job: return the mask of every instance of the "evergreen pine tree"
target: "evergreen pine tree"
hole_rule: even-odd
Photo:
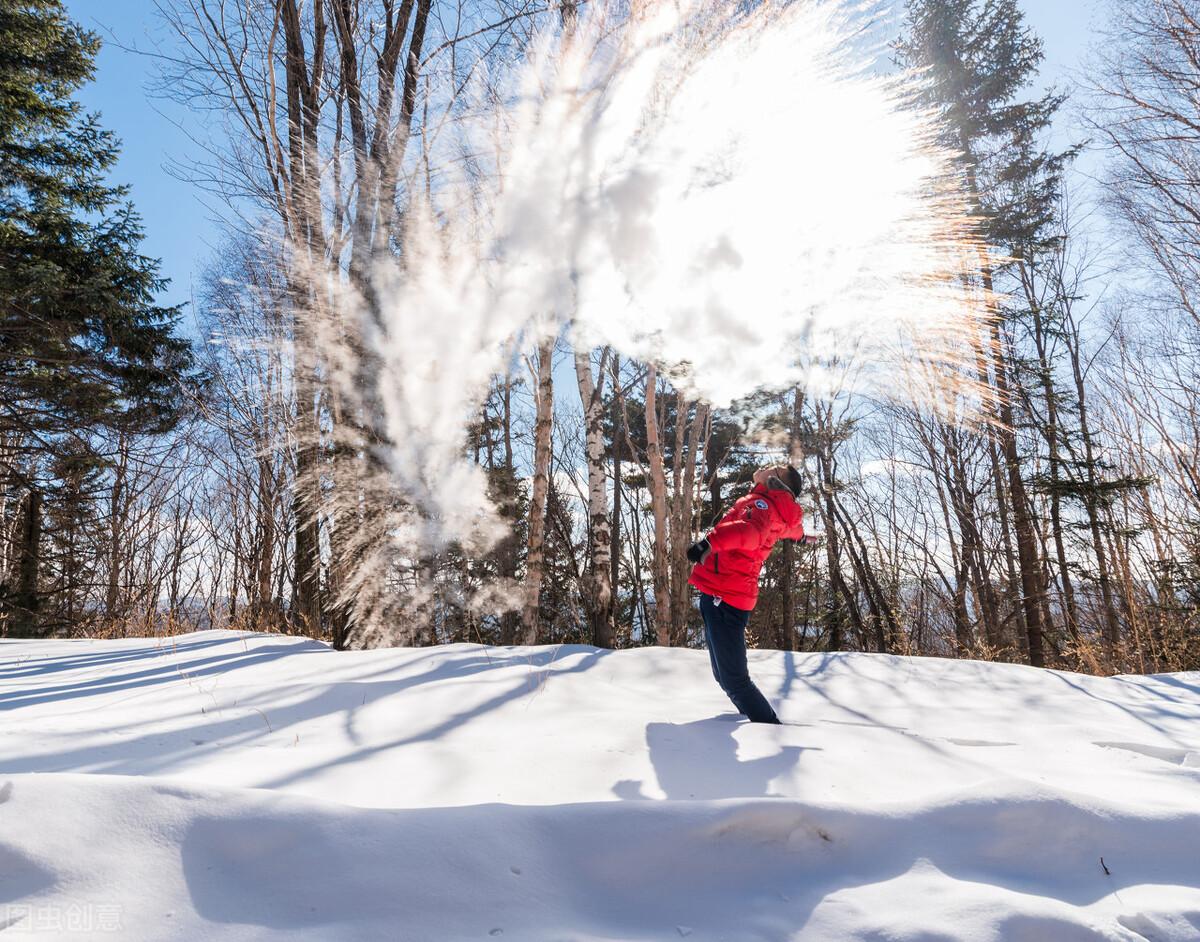
[[[1016,0],[909,0],[907,32],[897,48],[900,64],[923,71],[928,82],[923,102],[941,111],[946,122],[943,143],[961,155],[971,195],[981,220],[982,234],[989,245],[1006,250],[1013,257],[1053,243],[1057,236],[1056,223],[1063,171],[1078,149],[1054,151],[1043,146],[1044,138],[1066,97],[1054,90],[1034,99],[1018,100],[1035,82],[1044,55],[1041,42],[1026,25]]]
[[[1053,247],[1057,237],[1056,219],[1064,168],[1075,150],[1053,152],[1042,143],[1064,96],[1052,91],[1035,98],[1021,99],[1035,81],[1043,55],[1041,43],[1026,25],[1016,0],[909,0],[907,33],[897,48],[901,64],[925,71],[928,83],[923,103],[939,109],[945,118],[944,143],[961,155],[968,195],[979,218],[982,238],[1013,263],[984,260],[983,286],[990,294],[1008,266]],[[1017,424],[1013,408],[1014,359],[1009,331],[997,321],[990,340],[990,381],[995,388],[996,436],[1010,516],[1016,540],[1021,618],[1029,661],[1036,666],[1045,664],[1044,641],[1049,622],[1043,571],[1017,439]],[[1010,303],[1000,312],[1009,323],[1030,314]]]
[[[56,458],[92,466],[85,452],[99,429],[120,429],[134,434],[170,430],[181,408],[180,386],[192,370],[189,344],[174,334],[179,309],[155,305],[154,294],[165,286],[155,261],[138,253],[143,231],[123,188],[105,181],[118,155],[117,141],[71,97],[93,74],[99,39],[69,20],[60,0],[0,0],[0,438],[21,444],[12,463],[0,465],[0,474],[25,488],[23,537],[14,546],[16,586],[0,587],[0,607],[11,633],[35,632],[42,588],[42,496],[51,491]]]
[[[179,379],[190,370],[189,344],[173,334],[179,310],[156,305],[152,297],[165,284],[157,275],[157,263],[137,252],[143,234],[124,187],[108,185],[105,178],[118,156],[116,140],[70,96],[92,76],[99,39],[68,20],[60,0],[0,0],[0,432],[31,437],[45,448],[60,436],[102,426],[142,431],[164,431],[177,414]]]

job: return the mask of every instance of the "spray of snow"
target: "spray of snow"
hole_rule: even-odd
[[[816,396],[850,380],[856,388],[899,395],[898,363],[952,359],[978,308],[964,288],[963,270],[977,257],[954,185],[951,157],[936,147],[933,117],[909,106],[914,77],[880,76],[868,66],[876,52],[859,35],[865,10],[826,2],[744,5],[680,0],[635,4],[631,18],[599,3],[571,30],[544,31],[511,69],[481,79],[454,125],[438,135],[406,219],[404,265],[376,273],[382,313],[368,340],[382,361],[377,395],[387,436],[386,463],[422,523],[404,536],[434,550],[453,541],[486,548],[504,531],[489,504],[482,474],[465,458],[464,433],[492,377],[536,341],[568,331],[574,343],[612,345],[625,356],[659,363],[678,387],[720,406],[758,390],[802,385]]]

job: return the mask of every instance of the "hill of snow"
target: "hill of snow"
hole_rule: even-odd
[[[612,652],[583,647],[491,648],[470,645],[337,653],[309,640],[209,630],[165,640],[0,642],[0,927],[5,939],[219,940],[621,942],[680,939],[827,942],[1193,942],[1200,937],[1200,674],[1100,679],[1009,665],[862,655],[751,654],[752,671],[788,726],[764,728],[739,721],[713,682],[705,651],[652,649]]]

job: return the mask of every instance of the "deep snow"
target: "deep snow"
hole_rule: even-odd
[[[711,679],[704,651],[650,649],[610,652],[581,647],[491,648],[470,645],[339,653],[301,639],[212,630],[165,640],[0,642],[0,929],[6,938],[405,940],[734,940],[1050,942],[1200,940],[1200,678],[1198,674],[1104,679],[968,661],[752,652],[752,671],[789,726],[772,728],[740,723]]]

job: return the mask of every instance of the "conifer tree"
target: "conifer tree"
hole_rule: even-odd
[[[939,109],[945,117],[945,144],[961,154],[964,175],[984,239],[1001,257],[1021,262],[1052,246],[1056,238],[1055,222],[1064,168],[1075,151],[1054,152],[1042,143],[1065,97],[1053,91],[1036,98],[1023,97],[1034,83],[1043,57],[1041,41],[1028,29],[1016,0],[909,0],[907,33],[897,47],[901,64],[924,70],[928,82],[924,103]],[[1017,438],[1017,424],[1013,408],[1014,358],[1007,326],[998,320],[993,326],[988,358],[981,357],[981,378],[992,384],[997,426],[997,492],[1015,533],[1022,619],[1029,661],[1038,667],[1045,663],[1044,642],[1048,621],[1042,565]],[[983,266],[983,288],[990,293],[1013,262],[996,263],[988,259]],[[1029,314],[1017,305],[1005,305],[1000,313],[1010,323]]]
[[[32,436],[45,448],[58,437],[101,426],[153,432],[167,428],[177,413],[179,380],[190,370],[189,345],[173,333],[179,310],[154,304],[154,294],[164,286],[155,261],[138,253],[143,231],[123,188],[105,181],[119,153],[115,139],[71,97],[92,75],[100,40],[68,19],[59,0],[0,0],[0,430]]]
[[[0,437],[22,443],[0,467],[0,474],[26,488],[23,537],[15,548],[17,585],[0,588],[0,606],[13,632],[31,633],[40,607],[41,507],[57,457],[90,463],[80,452],[91,447],[94,433],[105,428],[136,433],[168,431],[179,416],[181,384],[192,372],[189,344],[174,333],[179,309],[155,304],[154,295],[164,287],[156,262],[139,253],[143,230],[123,188],[106,181],[119,153],[116,140],[71,97],[92,77],[100,40],[68,19],[60,0],[0,0]]]

